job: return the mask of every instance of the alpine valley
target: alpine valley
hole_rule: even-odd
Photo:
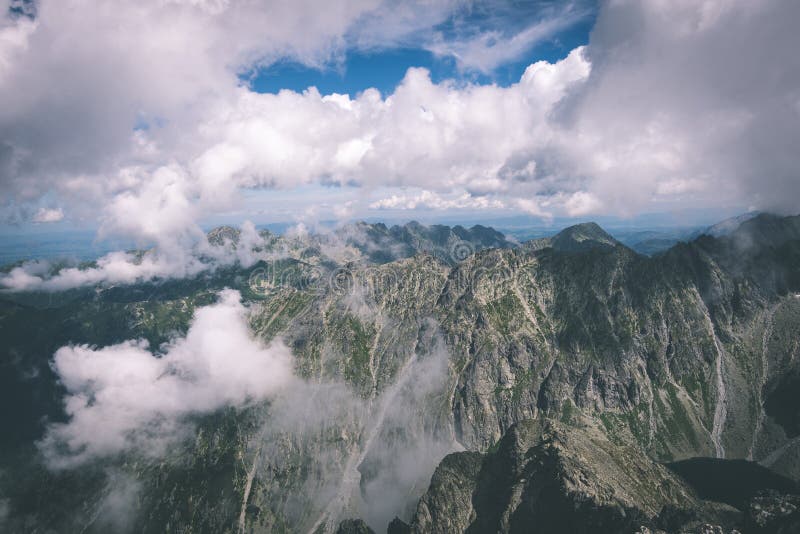
[[[417,533],[628,532],[800,532],[800,218],[759,214],[723,232],[706,233],[648,257],[633,251],[592,222],[570,227],[553,236],[519,243],[488,227],[353,224],[320,234],[258,232],[255,239],[227,226],[208,234],[207,267],[182,276],[9,290],[0,293],[0,390],[3,418],[0,439],[0,530],[7,532]],[[215,318],[232,310],[247,326],[242,345],[216,346],[206,329],[222,328]],[[234,369],[237,358],[257,358],[274,354],[276,364],[267,379]],[[231,364],[195,366],[192,347],[211,346]],[[54,280],[69,267],[51,263],[41,279]],[[99,268],[97,261],[74,266],[72,273]],[[91,432],[79,425],[87,415],[97,416]],[[113,382],[102,381],[109,366],[118,366]],[[146,381],[132,362],[153,368]],[[17,263],[3,269],[6,276],[21,272]],[[227,255],[238,259],[225,263],[208,259]]]

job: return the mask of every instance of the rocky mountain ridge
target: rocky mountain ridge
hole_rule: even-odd
[[[104,344],[145,336],[154,347],[187,326],[195,308],[212,301],[216,290],[235,286],[249,303],[251,331],[264,341],[281,338],[294,352],[296,373],[310,384],[341,384],[356,397],[348,413],[332,412],[332,422],[303,432],[264,432],[282,407],[270,402],[199,419],[195,439],[165,461],[155,462],[134,452],[102,462],[134,479],[139,490],[134,523],[136,530],[228,531],[333,531],[341,518],[361,516],[378,532],[397,514],[411,527],[422,519],[418,506],[435,466],[446,453],[461,449],[483,454],[510,440],[508,432],[527,421],[560,420],[569,443],[612,443],[609,450],[639,450],[644,480],[675,480],[654,462],[705,456],[749,458],[798,478],[797,403],[791,392],[796,385],[800,294],[800,218],[759,215],[726,237],[705,236],[653,258],[642,257],[589,224],[574,228],[549,242],[512,247],[489,230],[393,229],[365,224],[356,235],[319,238],[261,235],[272,258],[245,270],[233,267],[185,280],[42,295],[3,295],[1,324],[10,358],[36,370],[37,409],[58,418],[59,387],[49,384],[48,361],[54,350],[66,342]],[[30,530],[102,528],[90,518],[109,484],[106,467],[56,475],[36,467],[29,483],[13,487],[14,457],[34,458],[18,443],[7,443],[3,484],[11,525],[34,524]],[[646,510],[644,525],[657,525],[658,508],[638,494],[612,505]],[[406,478],[407,466],[398,460],[407,449],[434,452],[421,463],[430,468]],[[673,483],[682,503],[702,511],[705,505],[680,482]],[[601,478],[607,462],[575,461],[574,468]],[[458,508],[461,497],[437,493],[441,506]],[[594,437],[577,436],[570,422],[583,421]],[[235,233],[219,231],[220,245],[238,240]],[[79,495],[87,512],[78,513],[69,495]],[[534,449],[543,434],[537,429],[525,443]],[[478,460],[463,453],[467,475]],[[438,377],[421,390],[417,385],[423,376]],[[441,258],[457,245],[467,253]],[[17,382],[7,391],[26,396]],[[398,504],[385,509],[377,505],[382,499]],[[375,252],[389,248],[394,261]],[[212,484],[206,483],[210,469],[217,474]]]

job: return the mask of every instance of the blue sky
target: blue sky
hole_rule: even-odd
[[[312,85],[323,94],[339,93],[354,96],[368,88],[377,88],[383,96],[391,94],[411,67],[424,67],[430,71],[432,80],[437,83],[447,79],[465,83],[508,85],[518,82],[522,74],[531,63],[542,60],[552,63],[564,58],[574,48],[588,43],[591,29],[595,24],[596,8],[593,2],[577,2],[574,9],[579,13],[563,29],[526,49],[519,57],[499,65],[490,72],[483,72],[462,66],[451,56],[434,54],[424,42],[413,43],[405,40],[392,47],[351,48],[335,60],[317,67],[308,66],[296,61],[283,60],[269,66],[242,73],[240,79],[256,92],[273,93],[286,89],[301,92]],[[528,0],[520,2],[503,2],[495,4],[495,9],[473,10],[462,16],[453,16],[433,30],[446,40],[474,37],[489,31],[496,31],[507,37],[524,30],[526,25],[533,24],[565,5],[573,3]]]

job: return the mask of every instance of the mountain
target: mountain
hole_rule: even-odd
[[[495,448],[484,454],[472,452],[455,453],[445,458],[434,474],[429,488],[420,501],[410,524],[411,531],[417,533],[478,532],[529,532],[533,524],[540,532],[635,532],[644,527],[656,530],[671,530],[697,528],[706,520],[722,525],[727,529],[735,525],[741,513],[729,506],[700,500],[686,482],[646,456],[622,436],[609,437],[602,427],[576,419],[567,424],[551,420],[523,421],[511,427]]]
[[[498,444],[485,453],[459,452],[447,456],[437,468],[406,529],[415,533],[480,532],[529,532],[533,525],[542,532],[710,532],[709,522],[725,532],[743,528],[747,532],[793,532],[800,523],[798,484],[750,461],[696,458],[663,466],[643,454],[624,433],[611,433],[596,421],[578,415],[560,420],[544,419],[523,421],[511,427]]]
[[[799,344],[800,309],[800,218],[758,215],[723,237],[705,235],[648,258],[618,243],[596,224],[577,225],[549,238],[516,246],[489,228],[359,225],[322,235],[262,235],[257,248],[270,256],[247,268],[237,264],[183,279],[46,293],[19,292],[0,295],[2,405],[21,407],[5,416],[0,481],[7,531],[104,531],[121,523],[114,510],[125,509],[124,524],[136,531],[334,532],[338,528],[384,531],[392,519],[395,531],[471,528],[470,532],[513,531],[535,518],[562,529],[584,524],[674,530],[706,522],[722,526],[791,524],[792,489],[763,488],[734,505],[700,497],[699,488],[662,465],[704,456],[752,461],[797,480],[800,476]],[[100,347],[143,338],[154,348],[186,334],[197,311],[215,302],[220,289],[237,288],[248,305],[251,334],[265,343],[280,339],[291,351],[297,382],[279,397],[188,416],[182,436],[162,454],[136,448],[92,459],[78,468],[53,470],[44,465],[36,443],[54,423],[70,421],[63,407],[64,388],[51,363],[54,352],[66,345]],[[222,246],[239,237],[219,231]],[[772,510],[762,518],[755,510]]]
[[[403,225],[388,227],[381,223],[372,224],[358,223],[341,227],[333,233],[344,243],[360,250],[373,263],[385,263],[398,259],[410,257],[420,251],[434,256],[449,264],[457,263],[476,251],[491,248],[509,248],[515,245],[506,239],[504,235],[491,228],[476,225],[468,229],[461,226],[425,225],[413,221]]]
[[[580,252],[595,248],[602,248],[615,247],[620,243],[598,225],[595,223],[591,222],[571,226],[564,229],[552,237],[535,239],[525,243],[524,247],[531,250],[538,250],[549,247],[561,252]]]
[[[723,220],[697,233],[694,237],[698,237],[701,235],[709,235],[715,237],[722,237],[730,234],[734,232],[745,222],[760,215],[759,212],[753,211]]]

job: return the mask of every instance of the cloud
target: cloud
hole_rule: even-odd
[[[411,210],[422,208],[441,210],[454,209],[501,209],[505,206],[502,201],[488,198],[484,196],[474,197],[467,193],[448,198],[430,191],[424,190],[417,194],[411,195],[405,194],[395,195],[375,201],[369,205],[370,209],[390,209]]]
[[[79,177],[65,183],[75,195],[82,190],[88,196],[106,197],[101,215],[101,235],[121,235],[168,249],[185,248],[202,237],[197,221],[204,215],[222,212],[238,203],[240,190],[251,188],[291,188],[318,183],[374,188],[390,186],[427,189],[417,204],[443,208],[501,208],[502,200],[485,197],[494,194],[532,195],[543,188],[525,173],[535,168],[526,155],[540,145],[546,146],[549,138],[548,116],[572,86],[586,78],[590,68],[579,48],[557,64],[538,62],[527,69],[520,82],[508,88],[474,85],[458,86],[451,82],[433,83],[426,69],[410,69],[395,93],[384,98],[376,90],[368,90],[354,98],[344,95],[321,95],[314,87],[302,93],[283,91],[277,94],[256,94],[243,86],[208,110],[192,138],[198,151],[190,150],[166,165],[126,165],[102,181]],[[452,197],[452,190],[464,190],[459,199],[435,200],[433,195]],[[150,144],[149,132],[139,132],[139,140]],[[337,210],[345,216],[350,209]]]
[[[138,511],[141,493],[143,488],[140,481],[123,471],[113,468],[105,468],[105,475],[106,481],[102,496],[96,505],[96,511],[87,525],[99,530],[104,530],[121,533],[133,532],[136,516]]]
[[[470,17],[455,17],[459,3],[435,2],[425,23],[426,2],[400,5],[369,0],[342,2],[339,9],[317,10],[313,1],[288,5],[234,2],[102,2],[91,10],[76,9],[71,1],[37,3],[36,17],[6,16],[0,27],[0,96],[6,104],[0,112],[0,184],[9,211],[53,194],[67,213],[99,214],[105,234],[120,234],[174,248],[199,240],[198,219],[234,209],[247,188],[296,190],[311,184],[383,192],[372,209],[385,209],[389,204],[472,209],[493,203],[540,216],[609,214],[624,215],[682,207],[750,205],[760,209],[795,210],[794,199],[800,196],[800,160],[792,142],[800,133],[800,70],[794,21],[800,14],[795,4],[713,0],[645,3],[626,0],[602,3],[589,45],[575,49],[560,62],[533,62],[516,83],[506,87],[450,81],[433,82],[425,69],[411,68],[391,95],[368,89],[357,95],[322,95],[315,89],[257,95],[236,76],[284,57],[316,66],[339,62],[347,50],[391,47],[415,38],[424,46],[433,31],[441,31],[443,53],[457,53],[477,69],[491,69],[586,12],[582,3],[544,12],[537,18],[503,32],[498,24],[462,32]],[[345,218],[356,214],[345,197],[336,212]],[[454,31],[442,31],[440,24],[455,18]],[[429,203],[407,190],[428,191]]]
[[[47,223],[58,222],[64,219],[64,215],[63,211],[59,208],[50,209],[46,208],[40,208],[33,217],[32,221],[38,223]]]
[[[447,353],[441,344],[425,354],[407,353],[398,364],[393,380],[372,398],[364,399],[336,379],[303,380],[293,375],[293,356],[280,339],[266,346],[252,335],[248,321],[248,311],[235,290],[222,290],[216,304],[197,309],[185,336],[173,339],[154,354],[144,341],[134,340],[100,348],[83,345],[62,347],[56,352],[51,365],[66,391],[64,405],[68,421],[50,424],[38,445],[50,469],[75,469],[87,462],[130,452],[159,458],[169,447],[192,435],[191,417],[229,406],[243,406],[269,399],[261,411],[262,423],[245,449],[256,477],[271,478],[275,468],[296,468],[292,462],[301,457],[308,472],[315,473],[301,487],[284,488],[282,498],[273,505],[293,518],[295,503],[310,502],[320,521],[335,523],[346,516],[361,515],[377,528],[397,515],[408,518],[411,505],[416,502],[441,458],[456,447],[449,410],[430,410],[430,406],[445,406],[451,383]],[[141,483],[111,468],[98,522],[118,527],[132,522]],[[287,443],[291,443],[298,455],[285,455]]]
[[[461,69],[477,71],[488,75],[500,66],[519,59],[536,45],[555,38],[559,33],[591,15],[592,10],[581,3],[568,2],[554,7],[533,2],[519,13],[513,10],[502,15],[495,14],[492,18],[498,28],[493,27],[477,32],[473,31],[465,35],[448,36],[438,33],[426,47],[437,56],[453,57]],[[527,14],[530,18],[531,11],[536,17],[516,32],[508,32],[507,27],[518,23],[517,19]],[[503,12],[502,6],[498,11]]]
[[[639,2],[624,0],[603,5],[585,54],[592,65],[592,74],[577,92],[561,106],[564,125],[559,149],[552,154],[554,167],[587,177],[585,190],[600,199],[608,212],[632,213],[646,206],[672,205],[719,206],[753,203],[762,209],[797,211],[796,200],[800,195],[800,157],[787,140],[800,136],[800,118],[795,105],[800,85],[800,60],[794,52],[799,42],[792,22],[800,15],[800,5],[793,3],[769,3],[738,1]]]
[[[0,0],[0,98],[5,103],[0,111],[0,190],[9,211],[52,190],[88,215],[99,204],[129,187],[119,170],[128,167],[168,165],[197,150],[196,130],[206,111],[235,98],[241,87],[240,74],[285,58],[318,68],[339,60],[350,45],[366,48],[380,45],[379,36],[391,41],[435,24],[454,9],[455,1],[413,2],[399,6],[379,0],[341,0],[323,10],[315,0],[284,2],[149,0],[100,0],[89,6],[81,0],[37,0],[30,16],[21,15],[18,0]]]
[[[176,240],[168,233],[163,236],[152,235],[158,245],[147,250],[132,252],[114,251],[101,257],[88,266],[82,265],[74,266],[64,265],[63,261],[52,263],[46,260],[35,260],[27,261],[0,275],[0,290],[11,291],[58,291],[88,285],[105,285],[128,284],[159,279],[182,278],[236,264],[246,269],[260,260],[270,259],[273,255],[265,251],[266,241],[251,222],[244,221],[236,242],[225,240],[220,243],[210,243],[206,235],[197,229],[197,234],[192,233],[192,239]]]
[[[450,413],[446,410],[431,412],[430,407],[441,405],[449,391],[448,356],[445,350],[436,350],[429,354],[408,354],[393,378],[374,398],[362,399],[343,383],[326,380],[301,382],[286,390],[272,402],[260,433],[254,437],[250,446],[269,462],[262,461],[258,476],[272,478],[274,469],[293,469],[285,452],[287,438],[301,451],[307,451],[305,471],[314,474],[300,489],[286,488],[279,501],[287,503],[309,501],[316,516],[304,511],[299,521],[316,521],[301,530],[315,531],[319,525],[326,524],[335,528],[339,521],[348,517],[362,517],[375,529],[384,528],[396,514],[409,520],[411,508],[424,491],[436,466],[445,455],[458,447],[454,440]],[[343,443],[340,437],[328,447],[319,448],[320,441],[329,442],[331,433],[346,437]]]
[[[202,258],[197,251],[185,251],[181,249],[170,251],[159,249],[141,253],[116,251],[99,258],[93,266],[85,267],[81,266],[63,267],[59,264],[51,265],[47,260],[32,260],[14,268],[0,277],[0,285],[4,290],[17,291],[39,290],[48,291],[58,291],[80,286],[100,284],[127,284],[161,278],[181,278],[194,275],[219,266],[213,259]],[[229,261],[221,264],[234,262],[235,255]]]
[[[378,400],[378,408],[374,412],[374,438],[368,450],[364,450],[362,465],[358,466],[361,474],[363,518],[376,530],[385,527],[396,515],[409,520],[412,512],[436,467],[445,455],[459,448],[451,428],[451,414],[431,414],[430,407],[442,402],[447,394],[449,354],[442,348],[423,358],[416,357],[399,373],[394,384],[388,388]]]
[[[273,396],[293,380],[291,352],[279,340],[266,347],[251,335],[247,321],[247,309],[242,305],[238,291],[222,290],[217,303],[197,310],[185,337],[175,339],[161,348],[161,355],[153,354],[145,341],[135,340],[100,348],[83,345],[62,347],[55,354],[52,366],[67,392],[64,404],[69,422],[51,424],[46,435],[39,445],[52,467],[69,467],[90,459],[115,454],[132,448],[146,454],[160,451],[162,446],[181,435],[182,426],[190,415],[210,412],[225,406],[240,406]]]
[[[540,62],[529,67],[519,82],[508,88],[475,85],[457,86],[453,82],[433,83],[426,69],[410,69],[394,93],[383,99],[376,90],[367,90],[353,99],[346,95],[322,95],[313,88],[301,93],[286,90],[276,94],[256,94],[242,90],[238,99],[201,126],[210,147],[198,158],[197,173],[202,176],[207,168],[228,168],[225,179],[213,180],[214,188],[261,187],[290,188],[315,182],[366,187],[416,187],[429,191],[419,200],[435,204],[433,194],[451,194],[454,189],[467,190],[457,205],[497,205],[493,200],[479,199],[485,195],[523,189],[533,192],[539,189],[532,176],[524,174],[534,168],[527,155],[536,148],[546,149],[551,135],[548,117],[573,86],[586,78],[590,69],[580,48],[556,64]],[[508,179],[510,164],[521,163],[512,179]],[[228,193],[216,191],[212,196],[223,197]],[[230,160],[238,162],[233,168],[227,164]],[[200,191],[207,183],[200,179]]]

